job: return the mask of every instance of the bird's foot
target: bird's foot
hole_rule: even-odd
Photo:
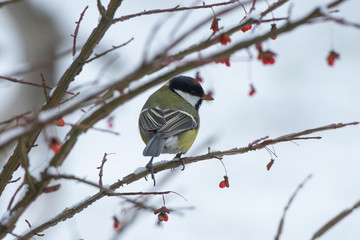
[[[182,153],[180,153],[176,154],[176,155],[173,159],[173,161],[181,161],[182,167],[183,167],[182,170],[182,172],[185,168],[185,163],[181,158]]]
[[[152,157],[148,164],[147,163],[146,167],[149,171],[151,175],[152,180],[153,178],[154,186],[156,185],[156,184],[154,172],[153,163],[152,164],[153,160],[154,157]],[[145,179],[147,180],[146,176]]]

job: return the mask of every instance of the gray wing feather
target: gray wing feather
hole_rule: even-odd
[[[141,112],[139,120],[139,125],[140,129],[146,138],[150,139],[145,148],[143,154],[145,156],[159,156],[162,151],[165,144],[167,138],[178,134],[185,131],[196,128],[198,125],[198,119],[193,117],[188,113],[181,111],[168,110],[164,110],[157,108],[148,108],[150,109],[145,109]]]

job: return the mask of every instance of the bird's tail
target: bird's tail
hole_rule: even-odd
[[[146,146],[143,152],[143,155],[146,156],[158,157],[162,151],[164,147],[166,140],[167,139],[162,139],[158,137],[158,134],[155,134],[149,141]]]

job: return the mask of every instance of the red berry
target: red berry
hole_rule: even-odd
[[[158,219],[161,223],[163,221],[167,222],[168,220],[168,215],[166,213],[162,212],[158,214]]]
[[[114,216],[113,219],[113,226],[115,230],[119,232],[122,228],[123,225],[122,224],[116,216]]]
[[[55,154],[59,153],[61,149],[61,145],[56,138],[52,138],[54,139],[51,139],[51,141],[49,145],[49,147],[53,150]]]
[[[63,118],[59,118],[61,119],[57,119],[56,122],[56,126],[62,127],[65,126],[65,122]]]
[[[112,116],[107,119],[108,128],[112,129],[114,126],[114,119]]]
[[[250,89],[249,96],[253,96],[254,95],[256,91],[253,85],[251,83],[250,85]]]
[[[251,29],[252,29],[252,25],[251,24],[247,26],[246,26],[241,29],[242,32],[245,32]]]
[[[227,58],[216,60],[215,59],[215,63],[222,63],[226,65],[228,67],[230,67],[231,63],[230,65],[230,59],[228,56]]]
[[[256,45],[256,49],[259,51],[263,50],[262,49],[262,47],[261,43],[257,43]]]
[[[277,29],[276,24],[272,24],[271,27],[271,32],[273,33],[277,32]],[[278,35],[275,35],[271,37],[271,39],[276,40],[277,36]]]
[[[274,159],[271,159],[269,163],[268,163],[266,167],[268,171],[269,171],[272,166],[274,162]]]
[[[221,19],[219,18],[214,17],[214,18],[211,25],[210,29],[214,31],[212,32],[217,32],[219,30],[218,21]]]
[[[226,187],[226,183],[224,179],[223,181],[220,182],[219,185],[220,188],[225,188]]]
[[[275,62],[275,58],[273,58],[277,55],[275,53],[269,50],[265,51],[263,51],[260,47],[258,50],[258,60],[262,61],[264,65],[270,64],[274,64]]]
[[[272,57],[268,59],[268,64],[274,64],[275,63],[275,59]]]
[[[223,33],[222,35],[221,33],[219,40],[222,45],[227,45],[227,43],[231,42],[231,40],[229,36],[227,34]]]
[[[336,59],[340,59],[339,58],[340,55],[334,51],[331,51],[328,56],[327,59],[328,64],[329,66],[333,66],[335,62]]]

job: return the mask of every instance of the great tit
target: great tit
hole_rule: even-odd
[[[180,159],[180,156],[188,151],[192,145],[198,133],[200,123],[200,119],[198,111],[203,100],[214,100],[209,94],[205,94],[203,89],[199,83],[193,78],[185,76],[178,76],[173,78],[150,96],[142,108],[139,119],[139,129],[141,137],[146,146],[143,152],[143,156],[151,156],[151,159],[146,166],[150,172],[155,185],[155,180],[152,161],[154,157],[158,157],[162,153],[172,153],[177,155],[174,157]],[[184,161],[182,163],[184,170]]]

